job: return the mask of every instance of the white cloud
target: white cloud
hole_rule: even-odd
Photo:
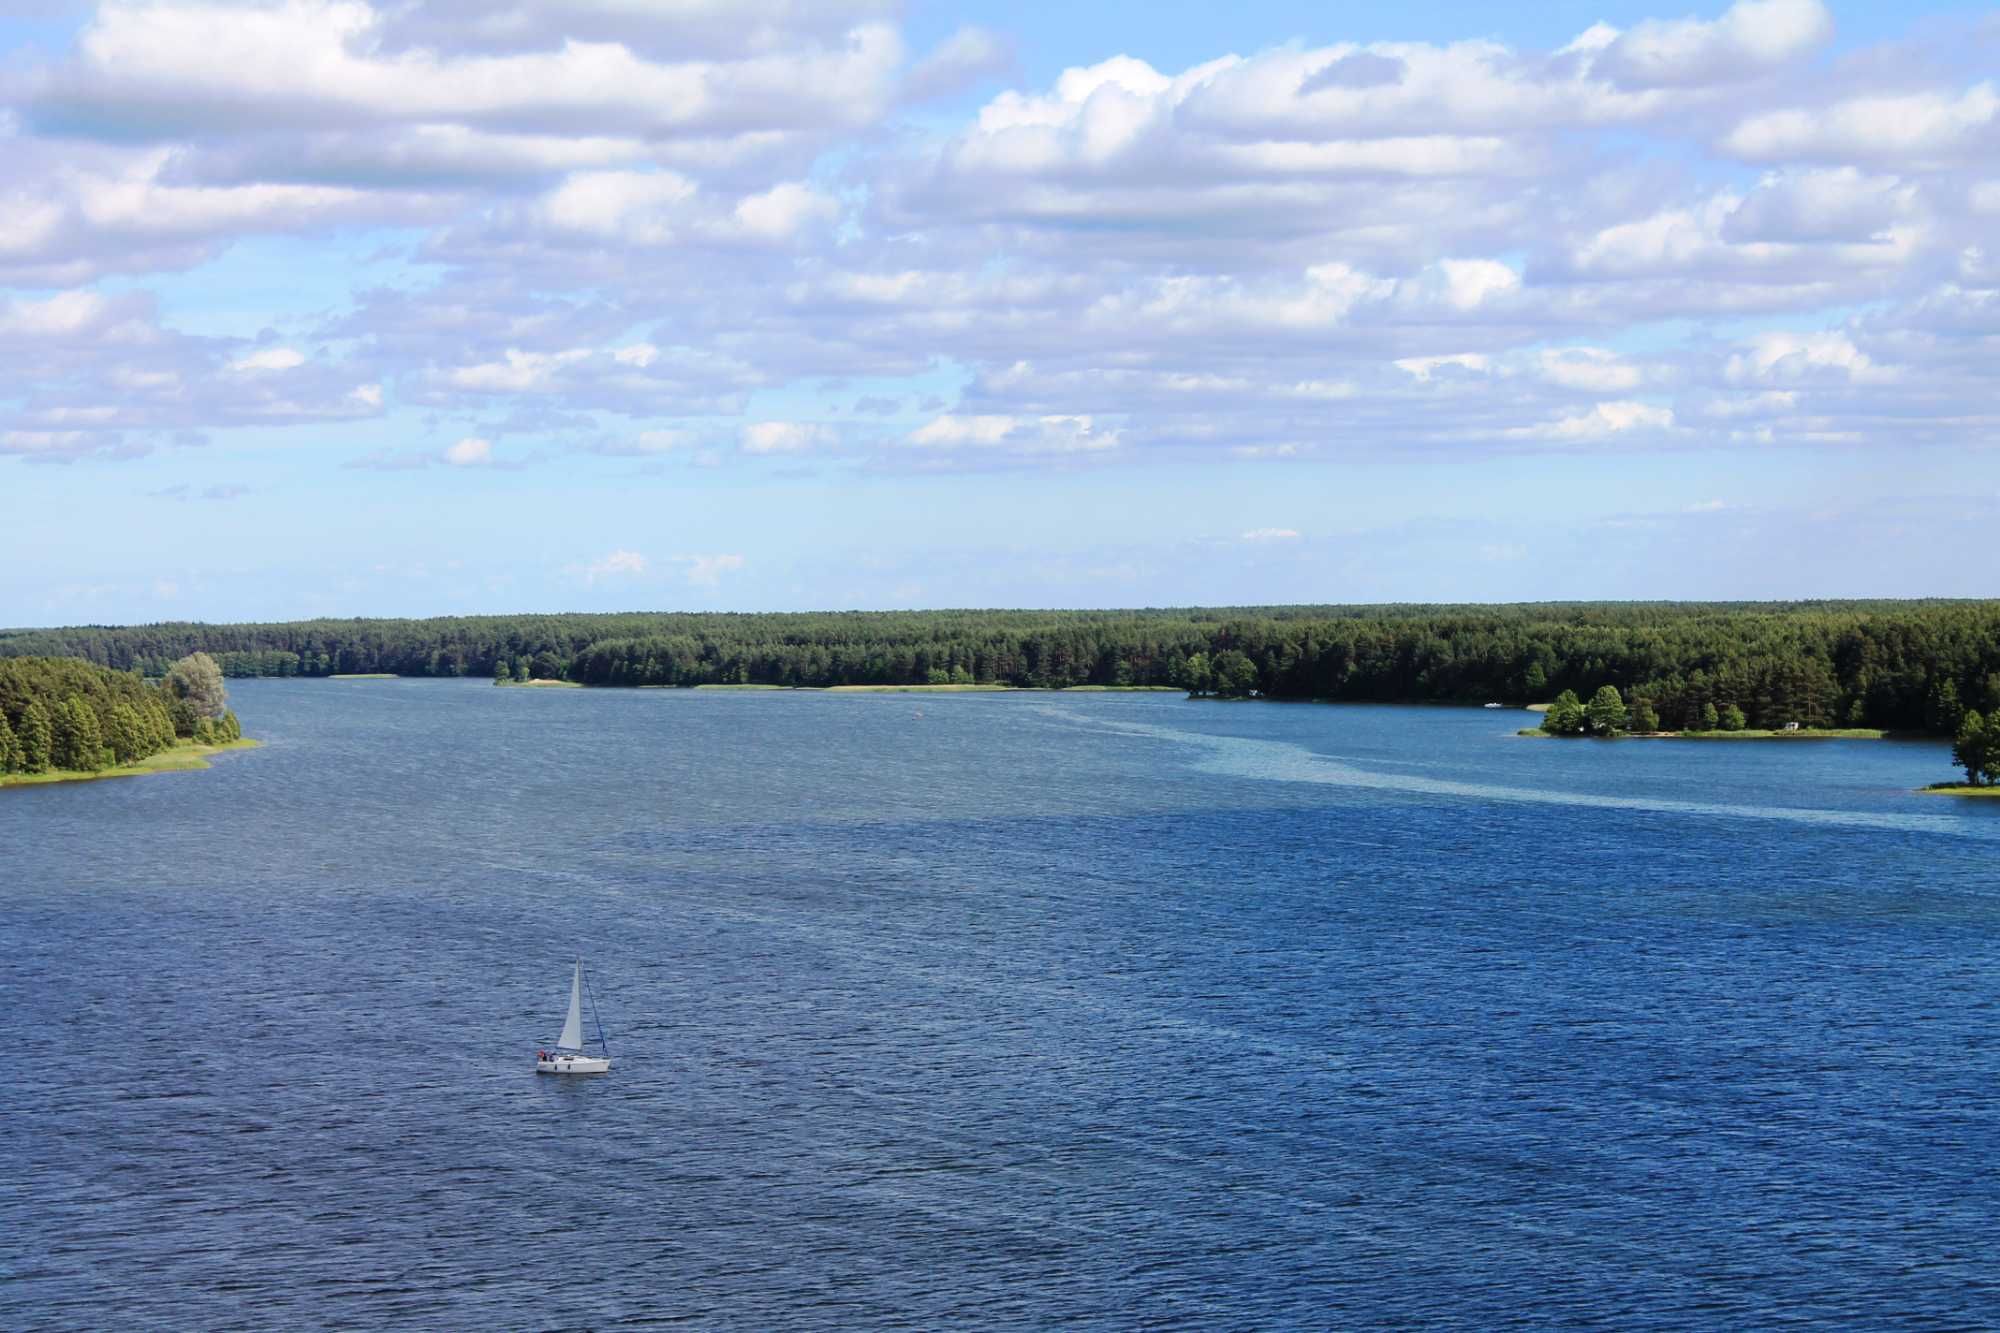
[[[1454,368],[1477,374],[1484,374],[1490,368],[1490,357],[1481,353],[1458,353],[1454,354],[1399,359],[1392,364],[1421,382],[1428,382],[1440,368]]]
[[[446,378],[453,386],[475,392],[519,393],[552,388],[557,371],[589,356],[589,349],[571,349],[554,353],[525,352],[517,348],[508,348],[502,360],[465,367],[449,372]]]
[[[1116,54],[957,107],[947,99],[1007,67],[1001,38],[966,29],[912,63],[891,0],[577,0],[276,0],[251,7],[155,0],[102,5],[64,54],[0,86],[0,292],[0,327],[13,391],[0,406],[6,449],[49,459],[115,458],[248,425],[367,420],[483,422],[601,467],[600,455],[750,467],[758,455],[833,456],[860,469],[1278,462],[1613,439],[1630,448],[1774,438],[1803,446],[1859,438],[1967,445],[1993,439],[1990,382],[2000,263],[1991,234],[2000,210],[2000,95],[1963,50],[1920,27],[1820,66],[1829,20],[1817,0],[1720,0],[1695,18],[1594,25],[1555,52],[1485,38],[1216,50],[1177,68]],[[391,237],[341,299],[310,283],[286,309],[159,314],[149,278],[197,266],[246,236],[337,266],[364,235]],[[442,466],[436,444],[371,454],[364,467]],[[1710,342],[1731,328],[1824,330]]]
[[[1012,51],[1006,39],[992,32],[976,27],[961,27],[910,68],[904,79],[899,99],[907,103],[923,102],[957,93],[983,77],[999,73],[1012,63]]]
[[[1294,541],[1300,539],[1301,533],[1292,529],[1267,527],[1248,530],[1241,534],[1240,540],[1252,543],[1264,543]]]
[[[742,569],[746,559],[740,554],[713,554],[675,557],[686,564],[685,579],[691,585],[713,588],[719,586],[722,576]]]
[[[1632,390],[1640,385],[1642,377],[1638,369],[1625,362],[1616,354],[1606,349],[1590,347],[1570,347],[1543,351],[1538,357],[1540,373],[1550,381],[1564,388],[1597,394]]]
[[[1027,455],[1093,453],[1116,449],[1121,431],[1098,426],[1089,415],[1050,415],[1033,418],[990,414],[969,416],[944,413],[907,435],[908,443],[925,449],[942,450],[974,449]]]
[[[1586,409],[1567,411],[1552,419],[1532,426],[1513,428],[1503,432],[1507,438],[1562,443],[1578,443],[1602,440],[1634,432],[1661,431],[1672,428],[1675,420],[1673,412],[1667,408],[1635,401],[1602,401]]]
[[[800,182],[785,182],[761,193],[746,197],[734,207],[733,217],[744,232],[759,239],[777,241],[789,239],[810,223],[835,221],[840,214],[837,201]]]
[[[1820,0],[1739,0],[1717,20],[1647,20],[1602,45],[1595,66],[1621,83],[1646,87],[1708,84],[1758,73],[1780,65],[1816,47],[1832,34],[1833,20]]]
[[[39,301],[29,300],[13,301],[0,306],[0,337],[59,337],[77,334],[104,321],[110,310],[110,304],[104,297],[89,291],[67,291]]]
[[[295,349],[281,346],[259,349],[229,362],[229,370],[241,372],[276,371],[290,370],[305,364],[307,358]]]
[[[647,572],[648,562],[642,554],[634,551],[620,549],[588,564],[583,571],[586,583],[594,584],[605,579],[642,576]]]
[[[787,421],[764,421],[748,424],[742,431],[742,451],[748,454],[760,455],[803,452],[835,442],[837,437],[830,428],[814,423]]]
[[[1845,333],[1835,332],[1800,334],[1774,331],[1751,338],[1748,350],[1730,356],[1725,368],[1726,378],[1735,383],[1780,383],[1832,376],[1852,383],[1885,383],[1895,379],[1894,371],[1876,365]]]
[[[1940,92],[1861,94],[1811,109],[1793,108],[1755,113],[1745,118],[1722,139],[1723,149],[1750,161],[1850,160],[1930,166],[1976,157],[1990,162],[1994,146],[1993,132],[2000,119],[2000,94],[1992,82],[1979,83],[1956,97]]]
[[[1471,260],[1442,260],[1438,266],[1444,278],[1444,299],[1458,310],[1472,310],[1499,295],[1517,290],[1521,284],[1519,274],[1499,261],[1475,259]]]
[[[491,441],[483,438],[465,437],[446,448],[442,456],[445,462],[453,466],[472,466],[489,464],[493,461]]]

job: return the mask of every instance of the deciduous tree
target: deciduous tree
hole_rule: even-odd
[[[219,717],[226,707],[226,694],[220,668],[214,659],[205,652],[196,652],[178,660],[167,673],[164,684],[168,690],[188,703],[198,719]]]
[[[1544,715],[1541,726],[1543,731],[1556,735],[1582,735],[1588,724],[1584,706],[1573,690],[1564,689],[1553,701]]]
[[[1589,729],[1594,735],[1607,736],[1615,734],[1627,725],[1628,711],[1618,690],[1608,683],[1599,688],[1586,710]]]
[[[1988,721],[1976,710],[1965,710],[1955,738],[1952,753],[1952,761],[1965,769],[1968,783],[1982,786],[2000,778],[2000,726]]]

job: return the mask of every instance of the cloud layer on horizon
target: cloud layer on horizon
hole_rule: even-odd
[[[1492,452],[1990,444],[2000,423],[1989,379],[2000,352],[2000,120],[2000,24],[1929,28],[1897,45],[1831,54],[1834,20],[1819,0],[1745,0],[1709,17],[1594,26],[1552,51],[1487,41],[1291,44],[1165,71],[1112,51],[1039,87],[990,87],[1012,65],[1007,35],[965,28],[929,52],[910,49],[890,3],[692,0],[661,14],[606,0],[562,7],[304,0],[246,7],[170,0],[98,6],[66,52],[17,66],[0,88],[0,352],[18,372],[0,395],[0,453],[34,461],[115,460],[247,428],[407,421],[413,439],[358,463],[388,471],[534,455],[584,469],[634,457],[757,468],[810,465],[887,470],[1104,467],[1166,457],[1259,467],[1300,459]],[[200,271],[246,237],[311,248],[364,234],[398,251],[407,281],[363,285],[252,338],[192,332],[164,314],[147,282]],[[438,422],[449,449],[418,442],[419,422]]]

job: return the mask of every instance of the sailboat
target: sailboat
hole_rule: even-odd
[[[579,958],[575,966],[567,1016],[562,1032],[553,1049],[537,1051],[537,1073],[568,1074],[592,1074],[609,1072],[610,1062],[601,1024],[597,1021],[597,1042],[602,1053],[594,1057],[586,1053],[583,1033],[582,1016],[584,986]],[[593,1020],[598,1020],[593,998],[591,1006]]]

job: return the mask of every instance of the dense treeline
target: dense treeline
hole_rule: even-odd
[[[1546,701],[1567,688],[1587,696],[1609,683],[1668,729],[1698,729],[1711,710],[1739,709],[1752,727],[1870,726],[1953,734],[1965,710],[2000,708],[2000,602],[1651,603],[1238,608],[1125,611],[962,611],[795,614],[623,614],[316,621],[259,625],[169,624],[0,632],[0,652],[77,656],[112,668],[152,672],[182,654],[205,649],[232,675],[313,675],[372,672],[560,678],[596,685],[997,683],[1020,686],[1169,685],[1196,693],[1368,701]]]
[[[0,775],[62,771],[92,773],[155,755],[182,740],[208,744],[242,738],[242,728],[222,702],[222,678],[215,665],[196,654],[177,663],[157,686],[137,676],[69,658],[0,655]]]
[[[74,659],[0,656],[0,774],[60,771],[93,772],[145,758],[186,739],[209,743],[240,738],[238,719],[224,707],[221,674],[198,654],[174,664],[157,686],[133,673],[116,671]]]

